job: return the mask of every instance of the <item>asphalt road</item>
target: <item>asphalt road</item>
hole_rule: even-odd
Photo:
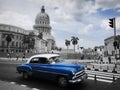
[[[56,83],[46,80],[38,79],[33,78],[35,79],[25,80],[23,80],[21,76],[21,74],[20,76],[17,72],[16,74],[16,66],[20,64],[19,63],[13,62],[0,62],[0,80],[11,82],[14,82],[18,84],[19,85],[26,85],[28,87],[32,88],[36,88],[40,90],[105,90],[110,87],[113,83],[109,83],[97,81],[91,80],[88,79],[81,83],[82,84],[76,85],[70,85],[69,87],[63,88],[59,87]]]

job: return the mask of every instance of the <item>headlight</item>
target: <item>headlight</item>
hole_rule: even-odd
[[[76,72],[72,71],[72,74],[75,75],[75,73]]]

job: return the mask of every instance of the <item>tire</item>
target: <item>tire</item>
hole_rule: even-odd
[[[60,87],[64,87],[68,85],[68,81],[67,80],[64,76],[60,76],[59,78],[58,76],[58,83]]]
[[[27,72],[23,72],[22,75],[23,79],[28,80],[29,78],[29,76]]]

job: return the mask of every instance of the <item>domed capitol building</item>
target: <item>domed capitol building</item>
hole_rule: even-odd
[[[44,5],[43,7],[42,5],[41,12],[38,13],[35,19],[35,25],[33,25],[33,30],[26,30],[20,27],[4,24],[0,24],[0,53],[6,53],[10,52],[14,53],[19,52],[26,52],[41,53],[45,53],[50,51],[54,49],[55,49],[56,46],[54,37],[51,34],[51,32],[50,19],[48,15],[45,11]]]

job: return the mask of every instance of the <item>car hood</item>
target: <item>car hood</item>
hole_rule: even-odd
[[[67,62],[59,62],[51,65],[53,65],[54,66],[62,69],[63,68],[71,71],[71,70],[75,72],[77,72],[83,70],[84,70],[84,65],[82,64],[77,63],[73,62],[69,62],[65,61]]]

